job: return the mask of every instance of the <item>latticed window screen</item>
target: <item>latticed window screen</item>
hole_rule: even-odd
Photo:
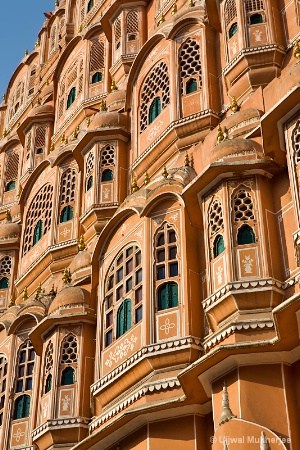
[[[87,157],[86,164],[86,175],[88,175],[93,171],[94,167],[94,156],[93,152],[90,152]]]
[[[84,58],[80,57],[72,63],[65,74],[62,78],[62,81],[60,85],[60,97],[58,103],[58,119],[62,116],[66,108],[70,107],[72,103],[76,100],[77,94],[81,93],[83,89],[83,59]],[[70,94],[72,90],[75,95],[70,104],[67,104],[67,98]]]
[[[92,44],[90,54],[90,73],[92,74],[100,70],[103,70],[104,66],[105,45],[103,40],[97,40]]]
[[[65,337],[62,343],[61,352],[61,358],[60,363],[63,364],[70,364],[77,363],[78,359],[78,347],[77,338],[73,334],[69,334],[69,335]]]
[[[24,239],[24,245],[23,254],[25,254],[32,248],[34,239],[34,231],[36,226],[39,221],[43,222],[42,230],[44,235],[50,230],[52,214],[53,194],[53,187],[49,184],[45,184],[35,196],[29,208],[27,215],[25,232]]]
[[[254,207],[252,199],[251,194],[248,190],[244,189],[240,189],[233,197],[233,205],[234,221],[247,221],[255,219],[254,214]]]
[[[24,101],[24,95],[25,85],[24,80],[20,80],[17,84],[16,88],[13,95],[12,94],[11,101],[9,111],[9,118],[11,119],[17,112],[23,103]]]
[[[157,95],[157,94],[161,95],[161,106],[163,110],[170,102],[170,94],[168,68],[165,62],[161,61],[160,63],[155,66],[146,79],[144,83],[141,96],[140,119],[140,132],[142,132],[147,128],[148,124],[148,111],[153,100]]]
[[[47,125],[43,125],[36,127],[35,136],[35,143],[34,145],[35,151],[39,149],[42,149],[44,152],[45,147],[46,137]]]
[[[5,398],[7,383],[7,375],[8,363],[6,358],[2,353],[0,356],[0,426],[2,425],[3,421],[3,417],[5,402]]]
[[[252,12],[264,10],[264,5],[263,0],[246,0],[246,12]]]
[[[25,146],[26,154],[25,158],[27,161],[30,157],[31,147],[32,140],[31,142],[32,133],[32,129],[30,129],[26,135],[26,141]]]
[[[54,24],[51,29],[50,35],[49,46],[49,55],[50,55],[54,52],[56,44],[56,40],[57,26],[58,25]]]
[[[67,168],[69,169],[65,170],[61,178],[61,187],[60,206],[72,203],[75,201],[76,178],[76,169],[74,168]]]
[[[138,24],[139,19],[138,12],[134,10],[133,10],[129,12],[128,13],[126,17],[126,28],[127,40],[131,40],[136,39],[139,28],[139,22]]]
[[[224,11],[225,22],[226,28],[234,19],[238,18],[237,17],[236,0],[227,0]]]
[[[120,18],[117,18],[114,24],[114,34],[115,44],[116,48],[119,48],[121,36],[121,22]]]
[[[180,50],[179,57],[180,66],[181,86],[181,93],[184,94],[185,92],[184,86],[187,81],[192,78],[195,78],[197,85],[197,89],[200,89],[202,86],[202,76],[200,56],[200,48],[199,44],[196,40],[192,39],[187,39],[183,44]]]
[[[18,179],[19,161],[19,153],[14,151],[13,151],[7,154],[6,166],[5,175],[5,184],[9,183],[11,181],[15,181]]]
[[[119,337],[129,329],[133,323],[138,323],[142,318],[142,279],[143,281],[142,268],[141,251],[138,246],[131,246],[122,250],[117,256],[110,267],[105,282],[105,292],[103,325],[104,331],[104,347],[110,345],[113,341],[113,337]],[[114,323],[114,311],[117,311],[117,323]]]
[[[163,280],[169,278],[178,276],[178,266],[177,243],[176,234],[172,226],[167,223],[165,223],[157,232],[155,239],[155,276],[156,280]]]
[[[53,360],[54,346],[52,341],[50,341],[47,347],[46,353],[45,356],[45,372],[46,374],[52,370],[53,366]]]
[[[298,121],[294,129],[292,136],[292,140],[293,150],[294,154],[295,164],[299,164],[300,160],[300,121]]]
[[[115,164],[115,151],[114,146],[113,146],[109,144],[102,149],[101,154],[101,166],[114,166]]]
[[[208,219],[210,236],[211,236],[215,235],[218,231],[222,229],[224,225],[223,222],[223,218],[221,201],[219,199],[215,199],[217,200],[214,200],[210,207],[208,214]]]
[[[30,340],[27,340],[20,346],[18,358],[18,363],[16,369],[16,373],[15,392],[17,393],[24,392],[32,390],[33,382],[33,377],[35,358],[35,352],[32,344]]]
[[[36,66],[35,66],[31,68],[29,81],[28,86],[28,95],[32,95],[34,92],[35,83],[36,77]]]
[[[12,259],[11,257],[7,255],[8,256],[3,257],[0,262],[0,278],[11,274],[12,263]]]

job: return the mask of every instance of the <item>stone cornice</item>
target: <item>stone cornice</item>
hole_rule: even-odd
[[[82,417],[73,417],[69,418],[63,418],[48,420],[44,423],[32,431],[32,436],[34,440],[41,435],[48,431],[49,431],[54,428],[56,429],[60,429],[71,428],[80,426],[86,428],[87,428],[90,421],[90,419]]]

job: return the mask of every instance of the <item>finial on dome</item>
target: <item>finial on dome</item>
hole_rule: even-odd
[[[9,209],[7,209],[6,212],[6,221],[8,222],[12,222],[12,217]]]
[[[146,185],[150,182],[150,178],[148,172],[146,171],[144,179],[144,184]]]
[[[54,143],[52,143],[49,150],[51,152],[55,150],[55,148]]]
[[[165,165],[164,168],[164,169],[162,174],[165,179],[167,179],[168,175],[169,175],[167,169]]]
[[[6,95],[4,92],[2,96],[3,101],[6,101]]]
[[[235,113],[239,110],[239,106],[238,105],[235,97],[233,96],[231,101],[231,105],[230,107],[233,113]]]
[[[86,249],[86,245],[85,243],[83,234],[81,234],[79,239],[78,242],[78,247],[79,251],[82,251]]]
[[[54,285],[55,284],[53,284],[50,291],[49,290],[49,295],[50,295],[52,299],[56,296],[57,292],[57,290],[55,290]]]
[[[58,7],[59,5],[59,1],[57,0],[55,0],[55,7]]]
[[[17,192],[17,199],[20,199],[22,191],[22,187],[20,185]]]
[[[102,99],[101,98],[99,105],[101,107],[98,109],[102,112],[107,111],[106,101]]]
[[[89,116],[88,118],[87,116],[86,123],[87,128],[89,128],[91,120]]]
[[[162,13],[157,25],[159,26],[163,23],[165,22],[165,17],[163,13]]]
[[[25,302],[28,298],[28,291],[26,286],[23,292],[22,300]]]
[[[296,59],[300,59],[300,48],[298,40],[294,45],[294,53],[293,51],[294,56]]]
[[[79,130],[79,126],[76,126],[72,134],[72,135],[75,140],[78,136]]]
[[[34,300],[38,300],[40,296],[40,295],[42,292],[42,286],[40,282],[36,291],[36,293],[34,298],[36,299]]]
[[[25,51],[25,52],[24,56],[28,56],[29,52],[27,48]]]
[[[219,425],[221,425],[226,422],[232,419],[232,418],[236,418],[236,417],[232,412],[229,405],[229,398],[227,389],[226,382],[224,382],[222,400],[222,409]]]
[[[69,270],[66,268],[65,267],[62,279],[65,285],[69,284],[71,283],[71,279],[72,279],[70,270]]]
[[[3,138],[7,136],[8,134],[8,132],[6,128],[4,128],[2,135]]]
[[[175,15],[177,12],[177,1],[174,2],[176,3],[174,3],[171,11],[171,15]]]
[[[9,307],[15,306],[15,298],[14,300],[13,296],[11,296],[10,299]]]
[[[222,129],[219,123],[218,127],[217,140],[218,143],[224,140],[224,134]]]
[[[132,181],[131,187],[132,191],[132,193],[133,193],[139,190],[137,183],[137,180],[135,176]]]
[[[115,80],[116,79],[112,78],[111,88],[111,92],[115,91],[116,89],[117,91],[117,87],[115,81]]]
[[[38,38],[35,43],[35,46],[36,48],[40,46],[40,41]]]
[[[190,162],[188,153],[187,151],[185,157],[184,162],[184,164],[187,168],[190,164]]]
[[[262,430],[260,438],[260,450],[269,450],[269,447],[267,438],[264,432]]]

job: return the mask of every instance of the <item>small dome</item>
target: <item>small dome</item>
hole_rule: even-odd
[[[127,118],[121,114],[117,112],[100,112],[96,114],[94,118],[91,122],[90,127],[92,129],[98,129],[104,127],[118,127],[127,128]]]
[[[28,117],[32,117],[46,115],[54,115],[54,108],[52,105],[46,104],[44,105],[38,106],[33,108],[29,114]]]
[[[84,289],[80,288],[76,286],[66,286],[59,292],[52,302],[49,308],[48,314],[52,314],[56,312],[56,310],[61,309],[70,305],[79,305],[84,306],[82,305],[86,304],[90,305],[90,293]]]
[[[221,142],[214,147],[208,156],[208,163],[212,164],[211,163],[225,159],[234,160],[235,157],[239,159],[240,162],[243,159],[248,160],[259,159],[264,156],[262,148],[259,144],[253,141],[244,139],[229,139]]]
[[[0,224],[0,240],[4,239],[15,238],[20,236],[20,225],[16,223],[10,222],[2,222],[4,223]]]
[[[90,266],[91,264],[91,253],[90,253],[86,251],[80,251],[75,257],[70,265],[70,269],[71,273],[73,273],[79,270]]]
[[[126,91],[122,90],[115,90],[113,91],[107,95],[106,101],[106,105],[109,111],[115,111],[119,110],[123,107],[125,103]]]

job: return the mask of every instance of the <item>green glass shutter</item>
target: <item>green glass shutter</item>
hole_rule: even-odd
[[[124,333],[130,329],[132,325],[132,315],[131,300],[129,299],[125,299],[124,304],[125,302],[125,322]]]
[[[158,308],[159,310],[163,310],[168,308],[167,299],[167,285],[165,285],[159,289],[158,296]]]
[[[151,124],[160,113],[161,111],[161,101],[159,97],[156,97],[153,101],[150,107],[149,112],[149,124]]]
[[[93,185],[93,176],[90,176],[87,183],[87,192]]]
[[[47,376],[45,388],[45,393],[49,392],[51,390],[52,386],[52,375],[50,374]]]
[[[62,386],[69,385],[70,385],[74,383],[74,369],[71,367],[67,367],[67,368],[63,370],[62,374],[61,383]]]
[[[3,289],[8,288],[8,279],[7,277],[3,277],[0,281],[0,289]]]
[[[250,24],[258,24],[263,23],[263,18],[261,14],[255,14],[250,17]]]
[[[9,181],[11,182],[7,183],[6,187],[6,191],[11,191],[15,189],[16,182],[14,181]]]
[[[175,283],[170,283],[168,287],[169,287],[169,289],[170,295],[169,293],[170,301],[170,307],[174,307],[178,306],[178,285]]]
[[[43,224],[42,220],[39,220],[36,225],[34,231],[33,241],[33,245],[35,245],[42,237],[42,232]]]
[[[70,107],[75,100],[76,96],[76,88],[74,87],[70,90],[67,100],[67,110]]]
[[[102,81],[103,77],[102,73],[100,72],[96,72],[92,77],[92,84],[98,83],[98,82]]]
[[[87,12],[89,12],[92,8],[94,4],[93,0],[89,0],[87,7]]]
[[[23,417],[29,417],[30,407],[30,396],[28,395],[24,395],[25,399],[24,397],[23,410]]]
[[[215,240],[214,243],[214,257],[216,257],[222,253],[225,249],[223,236],[222,235],[218,235]]]
[[[251,227],[247,225],[242,227],[241,227],[238,232],[237,241],[238,245],[243,245],[248,244],[255,243],[255,236],[253,231]]]
[[[65,206],[61,212],[60,223],[66,222],[72,219],[73,217],[73,210],[72,206],[68,205],[66,207]]]
[[[235,21],[235,23],[233,23],[229,30],[229,38],[233,37],[236,34],[238,30],[238,25]]]
[[[117,313],[117,338],[124,334],[124,330],[125,312],[125,308],[124,301],[120,306]]]
[[[105,181],[104,182],[113,180],[113,174],[112,170],[109,169],[105,170],[102,174],[101,181]]]
[[[197,83],[196,79],[193,78],[189,80],[186,85],[186,92],[187,94],[197,91]]]
[[[23,411],[24,399],[24,395],[23,395],[19,397],[18,398],[16,401],[15,410],[14,419],[19,419],[23,417]]]

